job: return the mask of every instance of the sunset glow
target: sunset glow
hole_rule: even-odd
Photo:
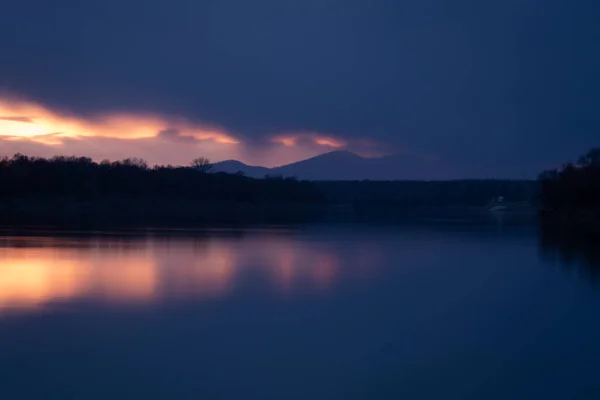
[[[274,143],[277,143],[287,147],[292,147],[304,144],[309,144],[328,147],[334,149],[341,148],[347,145],[348,143],[341,139],[330,136],[326,136],[312,133],[299,133],[297,134],[291,134],[277,135],[270,140]]]
[[[276,134],[264,137],[261,141],[248,141],[243,139],[243,135],[235,134],[221,127],[200,124],[178,116],[169,116],[158,113],[144,113],[122,112],[100,113],[86,117],[64,112],[33,102],[0,97],[0,155],[22,153],[32,156],[51,157],[55,155],[72,155],[89,157],[97,161],[104,159],[114,160],[135,157],[146,159],[150,165],[159,164],[185,165],[198,156],[204,156],[215,162],[228,159],[236,159],[251,165],[271,167],[298,161],[330,151],[345,148],[350,144],[345,140],[331,135],[311,132],[297,132]]]
[[[63,138],[103,137],[105,138],[134,139],[153,138],[158,136],[160,132],[168,129],[178,131],[181,137],[193,138],[199,140],[206,140],[221,144],[234,145],[240,143],[238,139],[220,129],[199,126],[182,119],[148,114],[118,113],[107,114],[88,119],[80,117],[65,115],[33,103],[6,100],[0,99],[0,136],[10,140],[29,140],[51,145],[60,145]]]

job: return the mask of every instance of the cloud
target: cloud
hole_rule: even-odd
[[[304,132],[298,133],[289,133],[276,135],[270,138],[270,142],[289,149],[303,149],[308,152],[317,154],[324,151],[345,150],[351,151],[365,157],[378,157],[395,153],[413,153],[394,144],[367,138],[352,138],[346,139],[336,136],[318,133]]]
[[[287,147],[302,146],[302,145],[307,146],[314,145],[327,147],[333,149],[338,149],[347,146],[348,142],[340,138],[313,133],[294,133],[290,134],[285,134],[277,135],[271,138],[271,142],[280,144]]]
[[[32,119],[28,117],[23,117],[18,116],[14,117],[0,117],[0,120],[18,122],[29,123],[33,123],[33,121]]]
[[[87,118],[63,114],[59,112],[32,102],[18,101],[0,98],[0,112],[3,116],[0,120],[0,136],[27,138],[32,141],[39,141],[46,137],[53,132],[61,132],[53,136],[63,138],[102,137],[124,139],[133,139],[152,138],[158,136],[161,132],[173,130],[178,131],[178,136],[211,141],[232,146],[241,142],[223,129],[192,123],[183,118],[147,113],[106,113]]]
[[[37,103],[0,97],[0,151],[5,154],[20,152],[40,156],[51,156],[59,154],[71,154],[91,157],[95,159],[116,159],[137,156],[145,158],[152,163],[184,164],[193,158],[202,155],[215,159],[240,156],[239,148],[243,146],[241,141],[223,129],[190,122],[184,118],[148,113],[107,113],[85,117],[66,114]]]
[[[18,152],[31,155],[49,157],[57,154],[87,156],[97,160],[136,157],[144,158],[151,164],[186,164],[195,157],[204,156],[213,161],[236,159],[255,165],[273,166],[285,164],[337,149],[370,150],[358,141],[348,141],[338,136],[320,133],[302,132],[276,134],[265,140],[242,140],[243,136],[234,134],[222,128],[191,122],[184,118],[153,113],[108,113],[84,116],[69,114],[32,102],[0,97],[0,153],[11,155]]]
[[[55,133],[42,134],[35,136],[35,140],[31,140],[31,138],[15,135],[0,135],[0,140],[13,141],[32,141],[48,145],[55,145],[57,146],[63,144],[63,140],[61,138],[62,132],[53,132]]]
[[[166,129],[158,132],[157,138],[175,142],[184,143],[194,143],[199,140],[192,136],[188,136],[182,135],[180,131],[176,129]]]
[[[67,137],[61,139],[60,144],[48,143],[37,141],[24,140],[0,139],[0,155],[11,155],[17,153],[41,157],[51,157],[57,155],[65,155],[86,156],[98,161],[105,159],[118,160],[133,157],[143,158],[151,165],[159,164],[186,165],[193,159],[200,156],[205,156],[211,160],[216,161],[229,158],[239,158],[241,154],[237,146],[232,149],[214,142],[185,143],[158,138],[125,139],[101,137],[83,137],[77,138]]]
[[[301,146],[289,147],[268,141],[274,134],[301,131],[320,132],[347,141],[350,149],[354,140],[367,136],[379,142],[419,149],[499,175],[506,171],[533,171],[537,164],[554,165],[597,144],[600,120],[596,105],[600,100],[600,78],[594,38],[600,34],[597,18],[600,1],[580,1],[575,8],[567,0],[475,1],[470,0],[386,1],[311,1],[239,0],[179,2],[176,8],[170,2],[146,0],[140,15],[140,0],[102,1],[102,11],[91,1],[56,14],[52,2],[41,0],[4,2],[0,20],[0,46],[4,62],[0,64],[0,90],[27,97],[54,109],[67,110],[78,115],[115,114],[143,109],[151,115],[184,115],[192,121],[223,128],[240,143],[235,150],[263,162],[257,154],[282,161],[282,154],[300,153]],[[169,128],[189,133],[179,125],[150,123],[142,138]],[[306,154],[332,147],[302,145]],[[68,129],[50,127],[41,133],[62,132],[68,135]],[[10,117],[34,117],[26,113],[10,113]],[[373,152],[389,151],[384,147]]]

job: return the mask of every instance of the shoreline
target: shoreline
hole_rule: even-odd
[[[113,199],[90,201],[76,201],[57,199],[25,199],[20,201],[0,202],[0,225],[7,227],[42,226],[55,227],[75,227],[79,226],[92,228],[147,227],[161,228],[225,226],[256,226],[280,224],[287,225],[318,223],[357,223],[390,224],[408,222],[434,222],[513,223],[533,223],[537,217],[534,207],[524,207],[514,210],[490,211],[487,206],[431,206],[387,207],[349,204],[269,203],[217,202],[203,203],[162,199]]]

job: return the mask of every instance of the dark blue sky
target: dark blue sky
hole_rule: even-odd
[[[320,132],[349,141],[368,138],[393,151],[412,151],[502,176],[532,176],[540,169],[574,157],[600,142],[600,2],[592,0],[251,0],[127,1],[21,0],[4,3],[0,13],[0,90],[12,97],[16,96],[83,117],[110,112],[138,112],[180,115],[200,123],[223,127],[249,146],[263,146],[274,134],[299,131]]]

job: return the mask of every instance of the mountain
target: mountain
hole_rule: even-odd
[[[214,171],[232,173],[241,172],[250,177],[261,178],[267,175],[290,177],[308,180],[418,180],[449,179],[454,177],[450,170],[439,162],[412,155],[395,155],[373,158],[365,158],[348,151],[333,151],[304,160],[273,168],[250,166],[235,160],[228,160],[214,164]]]
[[[218,162],[213,165],[213,169],[215,172],[236,173],[240,172],[247,176],[257,178],[262,178],[269,174],[270,174],[270,169],[265,167],[257,166],[253,166],[247,165],[239,161],[235,160],[225,160],[227,161]]]

